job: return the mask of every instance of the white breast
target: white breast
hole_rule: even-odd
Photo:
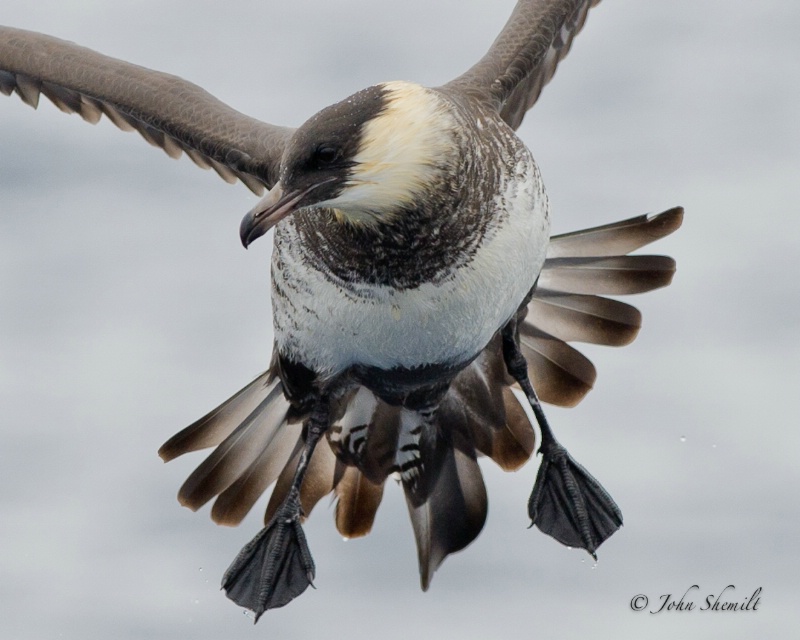
[[[549,236],[548,202],[532,157],[525,156],[494,201],[497,212],[507,212],[507,220],[491,228],[473,259],[465,266],[455,270],[447,279],[406,290],[398,290],[385,286],[366,285],[355,291],[340,285],[331,276],[311,269],[304,257],[304,248],[290,220],[276,228],[272,275],[274,293],[277,288],[287,295],[273,295],[275,335],[279,351],[292,356],[318,372],[334,375],[354,364],[382,367],[415,367],[432,363],[458,363],[473,358],[513,314],[534,283],[543,263]]]

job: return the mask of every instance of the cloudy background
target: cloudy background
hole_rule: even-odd
[[[600,373],[595,389],[577,409],[549,411],[561,440],[609,489],[625,512],[625,527],[601,548],[599,564],[527,528],[526,504],[535,468],[508,475],[485,463],[491,511],[484,532],[472,546],[444,562],[427,594],[420,592],[413,539],[400,490],[391,487],[370,537],[342,543],[325,502],[316,508],[306,528],[318,569],[317,586],[284,609],[267,613],[258,626],[218,590],[220,576],[239,549],[260,527],[263,502],[238,529],[223,528],[177,505],[175,492],[202,455],[162,464],[155,451],[166,438],[213,407],[265,368],[271,347],[267,240],[244,252],[238,241],[238,221],[256,200],[242,185],[230,186],[184,159],[178,163],[106,121],[93,127],[44,103],[37,114],[15,97],[0,100],[0,636],[9,639],[82,638],[483,638],[592,637],[713,638],[790,637],[800,629],[798,538],[800,330],[800,118],[800,4],[790,0],[606,1],[592,11],[586,28],[521,130],[548,183],[556,233],[683,205],[688,213],[682,230],[652,248],[679,260],[674,285],[634,300],[645,316],[639,340],[622,350],[587,348]],[[0,21],[51,34],[192,80],[243,112],[276,123],[297,125],[317,110],[369,84],[400,78],[436,86],[461,72],[483,53],[510,13],[513,1],[191,1],[3,0]],[[628,604],[636,594],[678,597],[694,584],[696,606],[731,583],[736,601],[763,587],[757,613],[634,613]]]

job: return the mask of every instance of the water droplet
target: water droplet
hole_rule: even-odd
[[[593,570],[597,568],[597,564],[599,563],[595,562],[594,562],[591,568]]]
[[[681,436],[679,440],[683,443],[684,442],[686,442],[686,436]]]
[[[203,572],[203,568],[201,566],[199,569],[199,572]]]
[[[193,603],[196,605],[198,605],[200,601],[198,600],[200,599],[194,599]]]
[[[713,449],[717,448],[717,445],[715,444],[710,445],[712,446],[712,450]]]

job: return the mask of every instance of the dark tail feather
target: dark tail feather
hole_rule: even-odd
[[[322,440],[314,449],[300,492],[300,500],[304,520],[320,500],[331,492],[344,471],[344,465],[338,461],[330,446]],[[303,445],[302,440],[298,440],[297,444],[290,458],[286,463],[277,480],[270,497],[264,517],[265,525],[270,522],[278,509],[287,497],[299,460]]]
[[[236,481],[220,494],[214,503],[211,514],[212,519],[219,524],[235,526],[241,522],[259,498],[277,478],[298,445],[300,438],[301,425],[297,424],[292,425],[284,424],[276,433],[273,440],[239,477]]]
[[[520,326],[520,341],[523,354],[528,364],[529,377],[541,400],[559,406],[570,407],[576,405],[591,389],[596,378],[596,370],[588,359],[565,342],[543,332],[526,322]]]
[[[371,391],[363,387],[351,396],[341,417],[335,421],[329,432],[328,439],[336,455],[347,464],[357,467],[373,484],[382,484],[389,475],[395,471],[395,458],[400,430],[400,407],[389,405],[376,397]]]
[[[684,211],[682,207],[675,207],[658,214],[646,214],[618,222],[551,237],[546,258],[577,257],[593,257],[625,255],[672,233],[681,226]]]
[[[473,363],[457,376],[439,407],[438,414],[440,423],[470,434],[476,450],[492,459],[505,470],[516,470],[529,459],[534,449],[535,436],[530,421],[508,385],[507,374],[498,337],[492,341]]]
[[[672,258],[665,256],[643,255],[625,255],[610,257],[578,257],[548,258],[539,276],[538,285],[547,290],[576,294],[590,294],[623,295],[640,293],[666,286],[671,282],[675,272],[676,264]]]
[[[357,465],[367,478],[376,484],[382,484],[390,474],[396,471],[395,460],[401,427],[400,422],[400,407],[392,406],[379,400],[376,405],[374,412],[369,422],[367,439]]]
[[[641,326],[641,314],[635,307],[619,301],[594,295],[581,295],[557,293],[539,288],[528,306],[528,311],[537,328],[566,342],[574,341],[611,346],[624,346],[634,340]]]
[[[377,510],[382,499],[384,487],[383,483],[374,485],[358,468],[350,466],[346,468],[334,491],[337,498],[335,514],[336,525],[340,534],[348,539],[367,535],[371,530]]]
[[[218,445],[237,427],[268,397],[280,386],[280,381],[274,378],[271,371],[267,371],[202,418],[179,432],[162,445],[158,452],[161,458],[166,462],[186,453]]]
[[[505,387],[503,391],[503,396],[506,413],[506,428],[497,433],[493,443],[491,452],[487,454],[506,471],[514,471],[524,465],[533,453],[535,445],[535,433],[530,421],[521,404],[511,388]]]
[[[255,408],[189,477],[181,488],[179,495],[180,502],[194,510],[199,508],[209,500],[227,489],[245,472],[264,450],[269,450],[286,422],[289,405],[285,398],[280,384],[274,384],[266,398]]]
[[[477,537],[484,524],[487,511],[487,496],[481,473],[469,438],[458,431],[449,431],[449,424],[439,432],[445,441],[443,460],[427,500],[418,506],[406,490],[407,504],[417,544],[421,586],[424,591],[428,589],[433,574],[447,555],[463,549]]]

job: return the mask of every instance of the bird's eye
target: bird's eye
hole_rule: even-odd
[[[314,152],[313,157],[314,163],[319,167],[326,167],[331,165],[337,161],[340,157],[342,151],[338,148],[330,145],[320,145]]]

